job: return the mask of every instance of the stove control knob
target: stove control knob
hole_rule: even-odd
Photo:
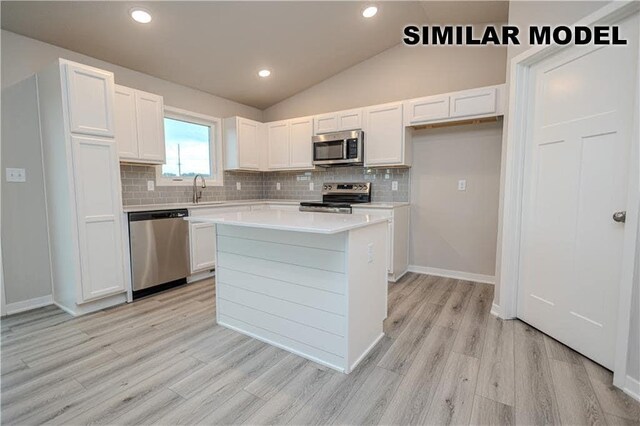
[[[332,185],[328,185],[328,189],[331,190],[332,189]]]

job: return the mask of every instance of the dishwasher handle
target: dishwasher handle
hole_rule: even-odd
[[[176,209],[174,210],[170,210],[150,211],[129,213],[129,222],[144,221],[150,220],[169,219],[183,218],[188,216],[188,209]]]

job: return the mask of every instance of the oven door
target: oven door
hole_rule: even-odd
[[[346,151],[347,145],[345,139],[331,140],[313,141],[313,165],[327,165],[344,163],[346,158]]]

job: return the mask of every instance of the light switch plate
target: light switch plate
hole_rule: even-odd
[[[280,191],[281,189],[281,184],[282,183],[278,182],[276,184],[276,190]]]
[[[392,191],[398,191],[398,182],[396,181],[392,181]]]
[[[155,184],[153,180],[148,180],[147,183],[147,190],[150,191],[154,191],[155,189]]]
[[[466,185],[467,181],[463,179],[458,181],[458,190],[461,191],[465,191],[466,189]]]
[[[241,182],[237,182],[236,184],[236,188],[237,190],[241,190]]]
[[[22,168],[6,168],[6,181],[9,182],[19,183],[26,182],[26,170]]]
[[[312,191],[314,190],[314,182],[309,182],[309,190]]]

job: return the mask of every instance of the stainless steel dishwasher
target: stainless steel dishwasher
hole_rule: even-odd
[[[139,212],[129,213],[130,246],[132,269],[132,281],[134,298],[141,297],[177,285],[184,284],[190,272],[189,245],[188,237],[189,231],[188,222],[183,219],[189,212],[185,209]]]

